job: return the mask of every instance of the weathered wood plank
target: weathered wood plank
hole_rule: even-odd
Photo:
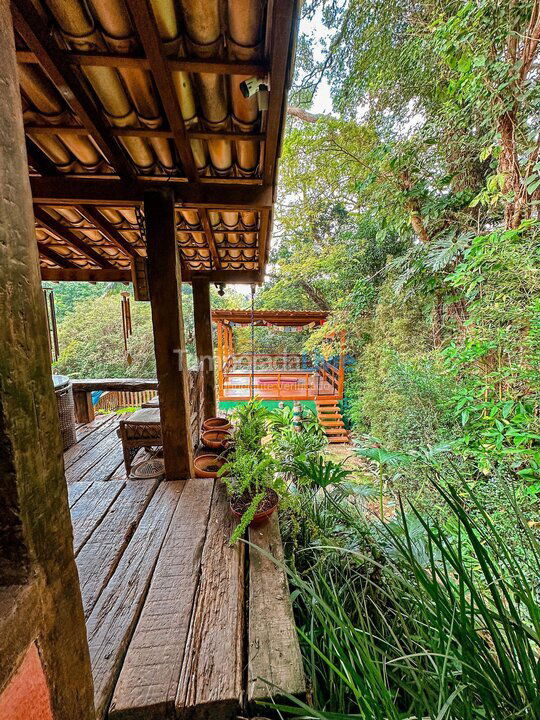
[[[235,520],[230,512],[224,487],[220,482],[215,489],[207,535],[202,557],[200,581],[189,632],[176,701],[177,712],[181,717],[200,718],[226,718],[235,714],[239,707],[242,690],[242,660],[244,593],[244,547],[242,543],[229,548],[229,539],[235,526]]]
[[[256,549],[256,545],[282,564],[284,558],[277,513],[273,514],[266,526],[249,529],[249,610],[248,633],[248,699],[249,703],[270,698],[279,698],[280,691],[295,695],[304,695],[306,691],[302,660],[293,615],[287,578],[285,571]]]
[[[103,717],[110,698],[121,662],[141,610],[161,546],[185,482],[162,482],[158,487],[123,555],[107,585],[101,594],[87,622],[87,631],[94,681],[96,716],[99,720]]]
[[[88,452],[66,469],[66,480],[68,483],[80,481],[87,474],[90,469],[98,463],[112,451],[115,446],[120,446],[120,441],[116,433],[115,427],[111,425],[110,432],[97,445],[89,449]],[[90,480],[93,478],[89,477],[86,479]]]
[[[76,461],[81,459],[85,455],[94,447],[116,429],[118,423],[115,420],[115,416],[106,416],[107,420],[82,439],[78,441],[64,452],[64,464],[66,469],[72,466]]]
[[[112,720],[127,720],[134,717],[143,717],[148,720],[174,716],[174,704],[199,575],[202,553],[207,531],[214,481],[208,479],[187,481],[161,550],[141,616],[134,633],[116,686],[108,716]]]
[[[83,481],[96,481],[101,482],[108,481],[112,478],[123,463],[123,453],[120,439],[115,436],[116,442],[106,455],[99,460],[81,479]]]
[[[103,390],[128,391],[157,390],[158,384],[157,379],[137,378],[107,378],[103,379],[76,379],[72,380],[73,391],[86,391]]]
[[[76,556],[81,548],[91,535],[95,528],[101,521],[107,511],[123,488],[125,483],[94,483],[75,503],[71,509],[71,513],[73,529],[73,545]]]
[[[104,423],[115,417],[114,414],[98,414],[92,422],[84,424],[79,424],[77,427],[77,442],[79,442],[97,429]]]
[[[79,482],[68,485],[68,497],[69,507],[71,508],[79,499],[92,485],[92,483],[82,482]]]
[[[89,616],[100,594],[112,575],[123,553],[135,531],[142,516],[153,495],[158,484],[157,480],[129,481],[114,501],[103,519],[79,553],[76,560],[79,573],[81,591],[85,616]],[[78,484],[85,486],[86,482]]]

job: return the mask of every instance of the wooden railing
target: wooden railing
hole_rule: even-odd
[[[91,392],[98,390],[104,390],[110,398],[110,404],[105,400],[104,406],[97,408],[113,411],[123,407],[138,406],[157,394],[158,384],[157,379],[123,378],[110,378],[106,379],[78,379],[72,380],[74,395],[76,421],[83,424],[93,421],[96,407],[92,403]],[[191,427],[194,444],[198,443],[202,411],[202,374],[192,369],[189,373],[189,393],[191,412]]]
[[[238,400],[243,399],[248,399],[259,394],[262,398],[289,399],[308,399],[314,396],[314,392],[311,381],[314,373],[306,372],[302,373],[294,372],[294,381],[287,379],[291,377],[291,372],[277,373],[259,376],[255,375],[251,383],[251,373],[230,373],[225,375],[222,388],[222,399]],[[245,378],[246,382],[231,382],[231,378],[236,380]],[[245,393],[239,393],[245,389]],[[275,378],[275,382],[271,381]]]

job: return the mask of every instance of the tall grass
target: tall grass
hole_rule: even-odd
[[[380,524],[370,550],[366,551],[366,525],[355,505],[327,491],[311,495],[312,514],[306,516],[302,531],[303,548],[294,547],[295,564],[288,569],[304,659],[311,690],[309,705],[293,699],[282,711],[286,714],[335,720],[352,717],[370,720],[430,719],[435,720],[536,720],[540,719],[540,611],[533,586],[502,541],[478,497],[465,485],[458,491],[433,482],[459,531],[451,537],[440,527],[412,509],[401,507],[399,523]],[[306,542],[306,526],[316,527],[322,513],[324,517],[324,536],[336,538],[325,546],[322,535],[312,534],[313,543]],[[534,537],[525,524],[522,529],[525,542],[530,544],[540,578],[540,554]],[[329,532],[329,513],[333,513],[335,532]],[[523,523],[517,512],[516,523]]]

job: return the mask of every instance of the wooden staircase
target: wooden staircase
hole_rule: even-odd
[[[338,401],[334,398],[325,398],[320,396],[315,399],[318,419],[330,443],[348,443],[350,440],[348,432],[345,427]]]

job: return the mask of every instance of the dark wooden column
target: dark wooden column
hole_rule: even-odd
[[[210,297],[210,284],[207,278],[197,278],[192,279],[195,336],[199,371],[202,375],[203,393],[203,419],[216,416],[215,378]]]
[[[170,480],[179,480],[193,477],[193,452],[190,427],[191,411],[189,401],[188,374],[182,311],[180,260],[176,241],[173,191],[168,189],[146,191],[144,196],[148,265],[148,279],[151,305],[163,444],[166,478]]]
[[[2,96],[0,107],[0,587],[0,692],[11,686],[16,673],[47,685],[54,720],[90,720],[94,717],[92,681],[83,610],[74,553],[56,401],[52,381],[45,308],[41,286],[33,212],[28,173],[15,48],[8,0],[0,0],[0,85]],[[34,686],[30,682],[22,698],[39,713],[45,712],[43,696],[38,697]],[[5,696],[0,695],[0,716],[6,717]],[[11,705],[7,712],[19,713]]]

